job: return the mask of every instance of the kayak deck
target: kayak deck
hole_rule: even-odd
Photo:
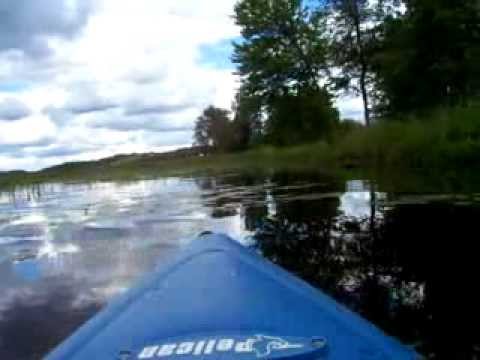
[[[387,336],[370,323],[345,308],[323,293],[224,235],[208,234],[197,239],[168,264],[150,275],[134,288],[116,300],[51,353],[47,359],[255,359],[335,359],[417,359],[415,352]]]

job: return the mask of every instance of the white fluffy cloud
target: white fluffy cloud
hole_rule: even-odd
[[[31,112],[27,105],[20,101],[14,98],[7,98],[0,102],[0,120],[7,121],[12,121],[21,119],[30,116]]]
[[[209,5],[195,0],[144,0],[130,1],[102,0],[93,2],[81,0],[48,0],[51,5],[39,8],[33,0],[8,0],[0,20],[2,32],[15,34],[16,42],[0,37],[0,170],[17,168],[36,169],[63,161],[93,159],[124,152],[161,151],[191,144],[194,119],[206,104],[229,107],[233,92],[237,85],[231,70],[208,66],[202,58],[202,49],[233,39],[239,34],[231,18],[234,0],[209,0]],[[19,20],[10,25],[2,16]]]
[[[6,0],[0,7],[0,170],[19,169],[37,169],[62,162],[101,158],[119,153],[162,151],[189,145],[192,140],[192,130],[195,118],[207,104],[229,107],[238,84],[227,61],[215,57],[226,55],[221,49],[240,34],[231,17],[235,0],[210,0],[206,2],[195,0],[143,0],[129,1],[107,0],[44,0],[40,6],[38,0]]]

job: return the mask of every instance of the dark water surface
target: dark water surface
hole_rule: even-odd
[[[255,244],[265,256],[325,291],[390,334],[413,346],[426,357],[452,359],[480,359],[480,316],[478,231],[480,222],[480,193],[450,194],[435,192],[420,194],[385,192],[380,185],[364,180],[341,181],[332,177],[316,175],[279,173],[268,175],[247,176],[233,174],[221,177],[175,178],[127,183],[106,183],[75,185],[50,184],[0,194],[0,359],[39,359],[100,309],[113,297],[129,288],[139,277],[167,259],[175,249],[187,243],[202,230],[224,231],[248,245]]]

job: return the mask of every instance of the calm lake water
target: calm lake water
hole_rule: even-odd
[[[480,193],[448,194],[437,192],[418,194],[385,191],[380,185],[364,180],[342,180],[322,175],[274,173],[267,175],[248,175],[231,174],[221,177],[173,178],[125,183],[105,183],[68,185],[50,184],[0,194],[0,359],[39,359],[103,307],[110,299],[128,289],[138,278],[166,260],[174,250],[188,243],[196,235],[205,230],[225,232],[247,245],[256,246],[264,256],[296,274],[370,320],[385,331],[412,346],[427,357],[451,359],[480,359],[480,316],[478,232],[480,221]]]

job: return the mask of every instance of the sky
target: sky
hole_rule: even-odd
[[[164,151],[192,145],[194,120],[208,104],[230,109],[234,94],[239,85],[230,58],[232,50],[231,42],[239,37],[240,32],[233,22],[232,15],[235,0],[41,0],[1,0],[0,5],[0,171],[17,169],[34,170],[65,162],[97,159],[121,153]],[[359,98],[339,99],[338,105],[344,117],[361,118],[361,105]]]

